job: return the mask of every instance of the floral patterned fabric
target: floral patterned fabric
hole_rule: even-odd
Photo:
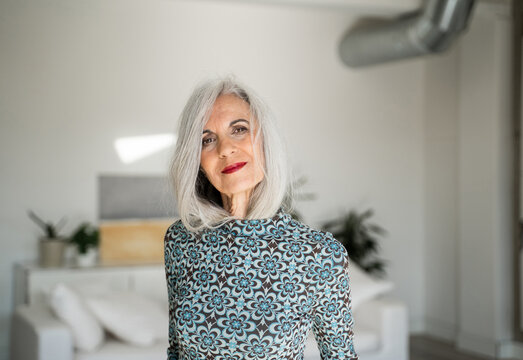
[[[208,229],[197,233],[189,232],[180,220],[171,225],[165,235],[165,266],[169,300],[169,346],[167,350],[168,360],[283,359],[301,360],[309,330],[313,331],[322,359],[358,359],[353,344],[353,321],[349,281],[349,261],[346,248],[328,232],[319,231],[295,220],[280,208],[273,218],[254,220],[231,220],[216,229]]]

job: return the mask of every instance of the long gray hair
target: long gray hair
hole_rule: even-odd
[[[263,169],[264,179],[256,185],[252,192],[247,209],[246,219],[259,219],[272,217],[281,206],[287,211],[291,211],[293,206],[293,196],[292,175],[288,163],[284,141],[271,110],[257,94],[241,83],[232,74],[225,77],[202,81],[195,89],[189,98],[180,116],[177,141],[174,154],[171,160],[168,178],[177,200],[177,206],[182,222],[189,231],[197,232],[205,228],[215,228],[235,218],[221,206],[221,194],[208,180],[200,169],[200,161],[203,129],[209,118],[216,99],[221,95],[231,94],[249,103],[251,116],[258,126],[255,139],[250,131],[256,163]],[[261,164],[254,150],[262,140],[265,165]]]

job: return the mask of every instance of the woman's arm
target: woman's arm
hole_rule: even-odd
[[[318,285],[318,290],[315,298],[314,319],[312,329],[316,339],[322,360],[341,359],[358,360],[353,344],[353,321],[349,280],[349,261],[348,254],[344,246],[335,239],[328,236],[325,249],[330,249],[330,242],[336,242],[342,249],[338,253],[322,251],[318,265],[318,270],[322,275]]]
[[[178,360],[178,341],[176,334],[174,312],[174,303],[176,299],[175,277],[173,269],[173,254],[174,256],[173,248],[174,242],[172,238],[172,232],[168,228],[164,241],[165,270],[166,276],[169,310],[169,346],[167,349],[167,360]]]

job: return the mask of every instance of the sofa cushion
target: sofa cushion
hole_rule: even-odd
[[[370,276],[355,263],[351,262],[349,265],[351,300],[352,309],[355,310],[363,303],[390,291],[394,288],[394,284],[390,281],[381,279],[376,279]]]
[[[151,346],[147,347],[135,346],[110,337],[108,339],[96,353],[77,352],[75,356],[75,360],[123,360],[121,359],[130,360],[166,360],[167,355],[168,340],[163,340],[157,341]]]
[[[379,349],[380,345],[380,335],[377,331],[363,327],[359,326],[354,332],[354,336],[353,340],[355,349],[358,354],[363,353],[375,351]]]
[[[73,337],[75,347],[80,350],[87,352],[96,350],[105,340],[105,334],[103,328],[92,313],[88,310],[80,297],[69,287],[62,283],[58,283],[52,287],[49,296],[49,304],[54,314],[66,324],[70,327]]]
[[[94,296],[87,296],[85,302],[87,306],[106,329],[121,340],[137,346],[152,346],[157,339],[168,339],[168,314],[160,303],[136,292],[124,291],[114,291]]]

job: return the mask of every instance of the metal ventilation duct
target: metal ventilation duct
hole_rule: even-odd
[[[339,46],[340,57],[344,63],[351,67],[360,67],[402,59],[445,50],[456,37],[466,28],[475,0],[427,0],[426,5],[423,9],[402,15],[394,20],[383,21],[383,20],[361,21],[345,35]]]

